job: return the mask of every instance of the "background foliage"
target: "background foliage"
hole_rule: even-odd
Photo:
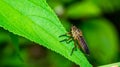
[[[1,0],[0,3],[0,27],[1,25],[0,32],[0,63],[0,67],[7,67],[5,66],[12,67],[79,67],[78,64],[82,67],[86,67],[86,66],[90,67],[91,65],[95,66],[99,66],[103,65],[103,67],[115,66],[119,66],[120,64],[115,62],[120,62],[120,57],[119,44],[120,38],[119,34],[120,30],[120,23],[119,25],[120,19],[120,13],[119,15],[120,7],[120,1],[118,0],[113,0],[115,1],[109,0],[46,0],[48,1],[40,0],[20,0],[22,1],[17,0],[13,1],[14,0]],[[79,50],[75,51],[73,55],[71,56],[69,55],[73,46],[73,41],[69,44],[62,42],[64,43],[58,42],[61,40],[67,37],[59,38],[59,35],[63,34],[70,30],[71,24],[75,25],[82,30],[85,39],[87,43],[90,50],[90,54],[91,55],[87,56]],[[110,64],[111,65],[106,65],[106,64]],[[57,16],[55,14],[56,12]],[[58,19],[59,17],[60,21]],[[116,64],[111,64],[114,63]]]

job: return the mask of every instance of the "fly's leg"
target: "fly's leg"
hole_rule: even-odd
[[[68,37],[70,38],[59,41],[62,42],[66,41],[66,43],[70,43],[72,41],[72,37]]]
[[[70,37],[67,39],[61,40],[60,42],[66,41],[66,43],[70,43],[73,39],[71,32],[68,32],[68,33],[58,36],[61,37],[65,36]],[[77,46],[75,42],[74,43],[74,47],[73,47],[70,55],[72,55],[72,54],[76,47]],[[68,36],[68,35],[69,35],[70,36]]]
[[[69,32],[65,34],[58,36],[61,37],[65,36],[70,37],[68,39],[64,39],[59,42],[63,42],[66,41],[66,43],[70,43],[72,41],[71,32]]]
[[[77,46],[75,41],[74,43],[74,47],[73,47],[70,55],[72,55],[74,50],[75,50]]]
[[[67,32],[69,33],[66,33],[62,35],[61,35],[58,37],[69,36],[67,37],[71,36],[71,32]]]
[[[66,42],[67,44],[71,42],[73,39],[74,38],[70,37],[69,38]]]

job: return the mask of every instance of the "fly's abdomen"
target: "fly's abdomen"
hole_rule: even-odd
[[[89,54],[89,50],[87,45],[83,37],[84,36],[79,36],[78,38],[79,42],[78,40],[79,46],[81,46],[83,51],[87,54]]]

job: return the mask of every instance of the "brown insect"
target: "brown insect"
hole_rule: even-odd
[[[71,29],[71,31],[67,33],[69,36],[69,38],[67,39],[62,40],[62,41],[60,42],[65,41],[68,43],[72,41],[73,39],[74,41],[74,46],[71,53],[71,56],[73,52],[77,46],[80,48],[82,48],[83,52],[89,55],[89,50],[87,45],[82,34],[82,31],[75,26],[72,26]],[[66,34],[62,35],[59,37],[63,36],[66,36]],[[76,44],[77,41],[78,44]]]

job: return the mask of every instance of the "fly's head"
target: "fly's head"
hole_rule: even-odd
[[[77,27],[73,25],[72,25],[71,29],[71,33],[74,34],[75,34],[76,30],[77,32]]]
[[[71,30],[72,31],[74,31],[78,28],[76,26],[72,25]]]

